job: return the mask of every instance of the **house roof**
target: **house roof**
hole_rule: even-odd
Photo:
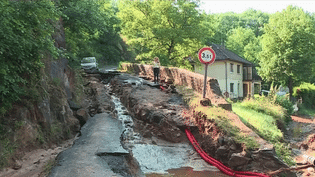
[[[213,50],[215,51],[216,55],[216,61],[229,60],[230,60],[242,63],[246,65],[252,65],[254,64],[246,60],[234,53],[230,51],[224,47],[220,45],[216,44],[213,44],[211,45]]]

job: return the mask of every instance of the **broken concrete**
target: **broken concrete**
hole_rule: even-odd
[[[125,171],[121,172],[117,171],[117,165],[126,165],[123,157],[121,156],[130,154],[122,146],[120,142],[120,137],[122,133],[122,127],[121,122],[107,113],[101,113],[103,114],[98,114],[88,120],[81,130],[81,137],[76,141],[72,147],[58,155],[57,160],[57,165],[52,170],[49,176],[54,177],[64,176],[71,177],[102,176],[136,176],[127,170],[129,168],[124,168]]]

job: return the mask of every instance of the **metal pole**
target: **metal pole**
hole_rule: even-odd
[[[206,88],[207,82],[206,84],[207,79],[207,75],[208,63],[206,63],[205,66],[205,71],[204,84],[203,97],[204,98],[205,98],[206,92]]]

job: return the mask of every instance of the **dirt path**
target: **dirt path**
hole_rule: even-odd
[[[293,120],[288,126],[287,131],[285,135],[285,139],[290,142],[291,147],[293,152],[295,156],[294,158],[296,161],[298,166],[307,163],[306,158],[306,156],[310,156],[315,157],[315,120],[313,119],[303,117],[299,116],[292,116],[292,120]],[[299,171],[300,176],[315,176],[315,171],[313,167],[312,167]]]
[[[22,160],[16,162],[15,166],[13,168],[9,168],[5,169],[2,171],[0,171],[0,176],[3,177],[41,177],[46,176],[53,164],[54,164],[56,156],[61,152],[67,149],[72,146],[74,141],[77,138],[73,138],[68,140],[57,146],[55,145],[48,149],[39,149],[29,152],[26,153],[22,159]]]

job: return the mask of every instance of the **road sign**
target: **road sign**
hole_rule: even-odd
[[[208,65],[213,63],[215,60],[216,55],[214,51],[211,47],[205,47],[201,49],[200,50],[198,54],[199,59],[201,63],[205,64],[205,68],[204,85],[203,94],[203,98],[205,98],[206,92],[206,87],[207,73]]]
[[[216,55],[214,51],[211,47],[205,47],[201,49],[200,50],[198,54],[199,59],[201,63],[206,64],[212,64],[215,60]]]

